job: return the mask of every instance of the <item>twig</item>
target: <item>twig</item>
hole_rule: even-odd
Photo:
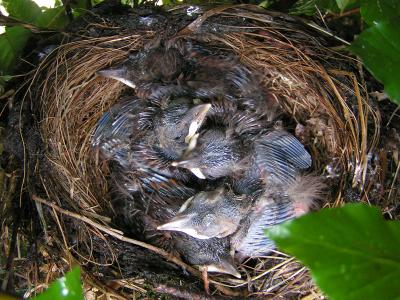
[[[392,195],[392,191],[394,190],[394,186],[397,180],[398,174],[399,176],[400,166],[400,161],[397,166],[395,174],[391,185],[387,199],[390,201],[390,199]]]
[[[7,273],[2,283],[1,290],[6,291],[12,291],[13,280],[14,270],[13,266],[17,242],[18,228],[18,223],[20,222],[14,222],[13,227],[11,239],[11,244],[9,248],[9,251],[7,259],[6,267],[5,269]]]
[[[180,31],[178,32],[177,36],[182,36],[193,33],[196,33],[204,22],[210,17],[219,13],[223,12],[223,11],[233,7],[235,7],[231,5],[227,5],[223,6],[220,6],[209,10],[202,14]]]
[[[0,100],[13,96],[15,94],[15,90],[11,89],[7,91],[4,93],[4,94],[0,96]]]
[[[320,32],[321,33],[331,37],[337,40],[346,45],[350,45],[351,44],[347,41],[339,37],[328,30],[325,29],[321,27],[315,23],[311,21],[304,21],[305,24],[314,29]]]
[[[120,232],[111,229],[92,220],[85,216],[80,215],[61,208],[55,204],[50,202],[35,195],[31,195],[33,200],[44,204],[63,214],[82,221],[110,235],[120,240],[145,248],[158,254],[164,257],[168,260],[173,262],[193,274],[199,276],[200,272],[191,267],[172,255],[165,251],[152,245],[136,240],[124,236]]]
[[[207,267],[204,267],[202,271],[202,276],[204,284],[204,288],[206,292],[209,296],[210,293],[209,286],[208,276],[208,272]]]
[[[348,16],[353,14],[357,14],[360,13],[360,8],[356,8],[349,10],[339,14],[335,14],[333,17],[333,19],[336,19]]]
[[[142,247],[151,251],[163,257],[167,260],[174,263],[187,271],[198,278],[202,278],[201,273],[192,267],[188,265],[176,257],[166,251],[152,245],[136,240],[126,237],[122,234],[105,226],[93,221],[87,217],[69,211],[59,207],[55,204],[50,202],[35,195],[31,195],[33,200],[41,203],[46,205],[63,214],[82,221],[112,236],[122,241],[126,242]],[[237,296],[241,294],[223,286],[219,286],[217,282],[211,281],[211,282],[215,283],[215,287],[220,291],[225,294],[231,296]]]
[[[0,26],[17,26],[15,25],[21,26],[29,30],[34,33],[49,32],[54,32],[56,31],[52,30],[41,29],[38,27],[29,23],[23,22],[13,18],[6,16],[5,16],[0,13]]]
[[[174,297],[175,298],[183,299],[198,300],[215,299],[214,297],[210,296],[206,297],[203,295],[195,294],[187,291],[183,291],[178,289],[174,287],[170,287],[166,285],[162,284],[160,284],[160,285],[156,287],[156,291],[163,294],[167,294]]]

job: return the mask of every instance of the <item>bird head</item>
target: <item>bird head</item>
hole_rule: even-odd
[[[197,142],[197,137],[196,133],[203,123],[206,117],[207,113],[211,106],[210,104],[202,104],[189,108],[188,104],[184,103],[181,105],[176,105],[175,103],[164,111],[161,118],[156,122],[157,124],[154,128],[154,132],[157,140],[161,148],[170,150],[178,155],[177,159],[182,156],[183,152],[187,153],[194,149]]]
[[[234,139],[226,137],[225,131],[217,129],[216,130],[212,129],[200,133],[199,142],[194,142],[192,147],[189,147],[190,151],[188,151],[179,159],[173,162],[172,161],[172,166],[188,169],[196,176],[201,179],[215,179],[231,175],[238,166],[242,154],[240,152],[237,146],[237,141]]]
[[[103,77],[108,78],[114,79],[123,83],[128,86],[132,88],[136,88],[137,84],[137,76],[133,70],[134,70],[134,63],[128,59],[120,64],[110,68],[102,69],[104,70],[97,71],[97,74]]]
[[[229,238],[213,238],[205,240],[195,238],[182,234],[174,235],[174,237],[176,250],[183,256],[183,258],[191,264],[197,266],[202,270],[209,272],[214,272],[228,274],[241,279],[241,276],[237,269],[236,269],[232,254],[233,254]]]
[[[220,188],[209,192],[201,192],[190,198],[183,204],[178,213],[171,221],[158,227],[159,230],[170,230],[183,232],[198,239],[207,239],[215,237],[220,238],[226,237],[236,231],[240,221],[246,213],[250,203],[246,196],[239,196],[224,188]]]
[[[205,119],[207,114],[211,107],[211,104],[207,103],[209,104],[205,104],[197,105],[189,110],[185,115],[181,123],[184,128],[188,127],[188,129],[187,134],[185,138],[185,142],[186,144],[190,144],[190,142],[195,135],[198,131],[203,123]]]

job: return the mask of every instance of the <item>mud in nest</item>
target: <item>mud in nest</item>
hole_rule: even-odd
[[[91,138],[99,119],[121,96],[134,93],[132,89],[117,81],[99,76],[96,72],[125,60],[131,53],[148,48],[160,41],[197,42],[235,55],[241,63],[260,74],[263,88],[269,98],[279,103],[283,125],[305,145],[313,159],[313,172],[324,177],[329,190],[318,207],[334,207],[350,201],[370,202],[393,212],[399,209],[394,201],[397,191],[389,188],[394,184],[390,150],[381,150],[380,126],[381,118],[378,107],[368,94],[366,85],[355,60],[331,49],[332,41],[328,41],[297,19],[246,5],[206,9],[183,6],[167,12],[152,8],[131,8],[115,6],[108,3],[94,9],[72,24],[56,46],[47,47],[48,54],[28,77],[22,99],[26,107],[17,113],[33,115],[34,126],[32,130],[19,129],[25,139],[25,167],[20,179],[30,198],[34,200],[41,228],[38,241],[41,258],[36,261],[42,272],[48,273],[47,278],[36,278],[36,283],[46,282],[71,264],[79,264],[83,268],[85,283],[97,287],[97,293],[109,293],[117,297],[127,297],[133,294],[154,297],[159,293],[181,298],[261,296],[295,298],[313,293],[319,295],[307,270],[292,258],[277,251],[268,256],[249,259],[238,266],[243,278],[237,279],[227,275],[209,275],[206,281],[200,272],[169,251],[142,241],[137,234],[124,232],[124,228],[118,227],[108,185],[109,170],[107,164],[102,163],[91,145]],[[206,294],[208,286],[212,296]],[[92,288],[87,293],[96,293]]]

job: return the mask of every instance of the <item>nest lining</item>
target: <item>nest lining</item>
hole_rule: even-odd
[[[106,177],[108,173],[107,164],[100,163],[89,143],[99,117],[123,95],[132,92],[121,83],[96,76],[98,70],[122,61],[133,51],[138,51],[159,37],[196,40],[229,50],[240,58],[241,62],[262,74],[262,83],[267,93],[279,103],[290,128],[312,153],[315,173],[325,174],[334,191],[319,206],[337,206],[343,203],[342,191],[350,185],[357,186],[366,194],[373,185],[365,185],[368,174],[368,153],[374,149],[379,138],[379,128],[372,125],[379,123],[379,114],[372,108],[364,85],[358,81],[354,61],[324,46],[324,40],[311,32],[297,20],[250,6],[212,9],[192,20],[181,21],[178,32],[161,32],[159,27],[139,29],[132,34],[123,29],[116,35],[118,15],[101,20],[89,21],[85,29],[56,48],[39,66],[32,79],[29,96],[37,114],[39,130],[44,142],[46,162],[41,162],[40,184],[44,190],[41,196],[36,195],[32,198],[44,206],[46,212],[41,223],[53,225],[47,237],[55,243],[69,263],[74,262],[81,264],[94,281],[104,279],[127,283],[118,279],[125,278],[131,283],[123,287],[140,292],[150,289],[137,278],[154,267],[148,260],[164,261],[162,267],[171,274],[156,284],[149,276],[143,275],[155,291],[166,293],[169,285],[176,287],[179,280],[186,282],[182,294],[190,286],[195,286],[194,292],[203,293],[196,279],[188,279],[176,265],[200,279],[201,273],[164,250],[126,237],[112,222],[113,214]],[[256,258],[243,262],[240,268],[247,275],[241,280],[227,276],[209,275],[210,288],[228,296],[258,295],[297,297],[316,290],[306,269],[289,256],[277,251],[269,256]],[[167,21],[174,24],[186,16],[184,10],[174,10]],[[87,37],[87,27],[104,30],[103,36]],[[147,259],[135,261],[129,253],[136,252]],[[215,28],[230,27],[219,34],[215,33]],[[133,18],[137,17],[137,12],[130,10]],[[136,264],[132,271],[132,260]]]

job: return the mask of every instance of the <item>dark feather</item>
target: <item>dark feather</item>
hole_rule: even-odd
[[[312,161],[310,155],[304,147],[294,136],[287,132],[282,130],[274,130],[262,136],[255,142],[256,161],[257,165],[261,170],[265,176],[284,183],[288,183],[293,182],[299,171],[311,167]]]

